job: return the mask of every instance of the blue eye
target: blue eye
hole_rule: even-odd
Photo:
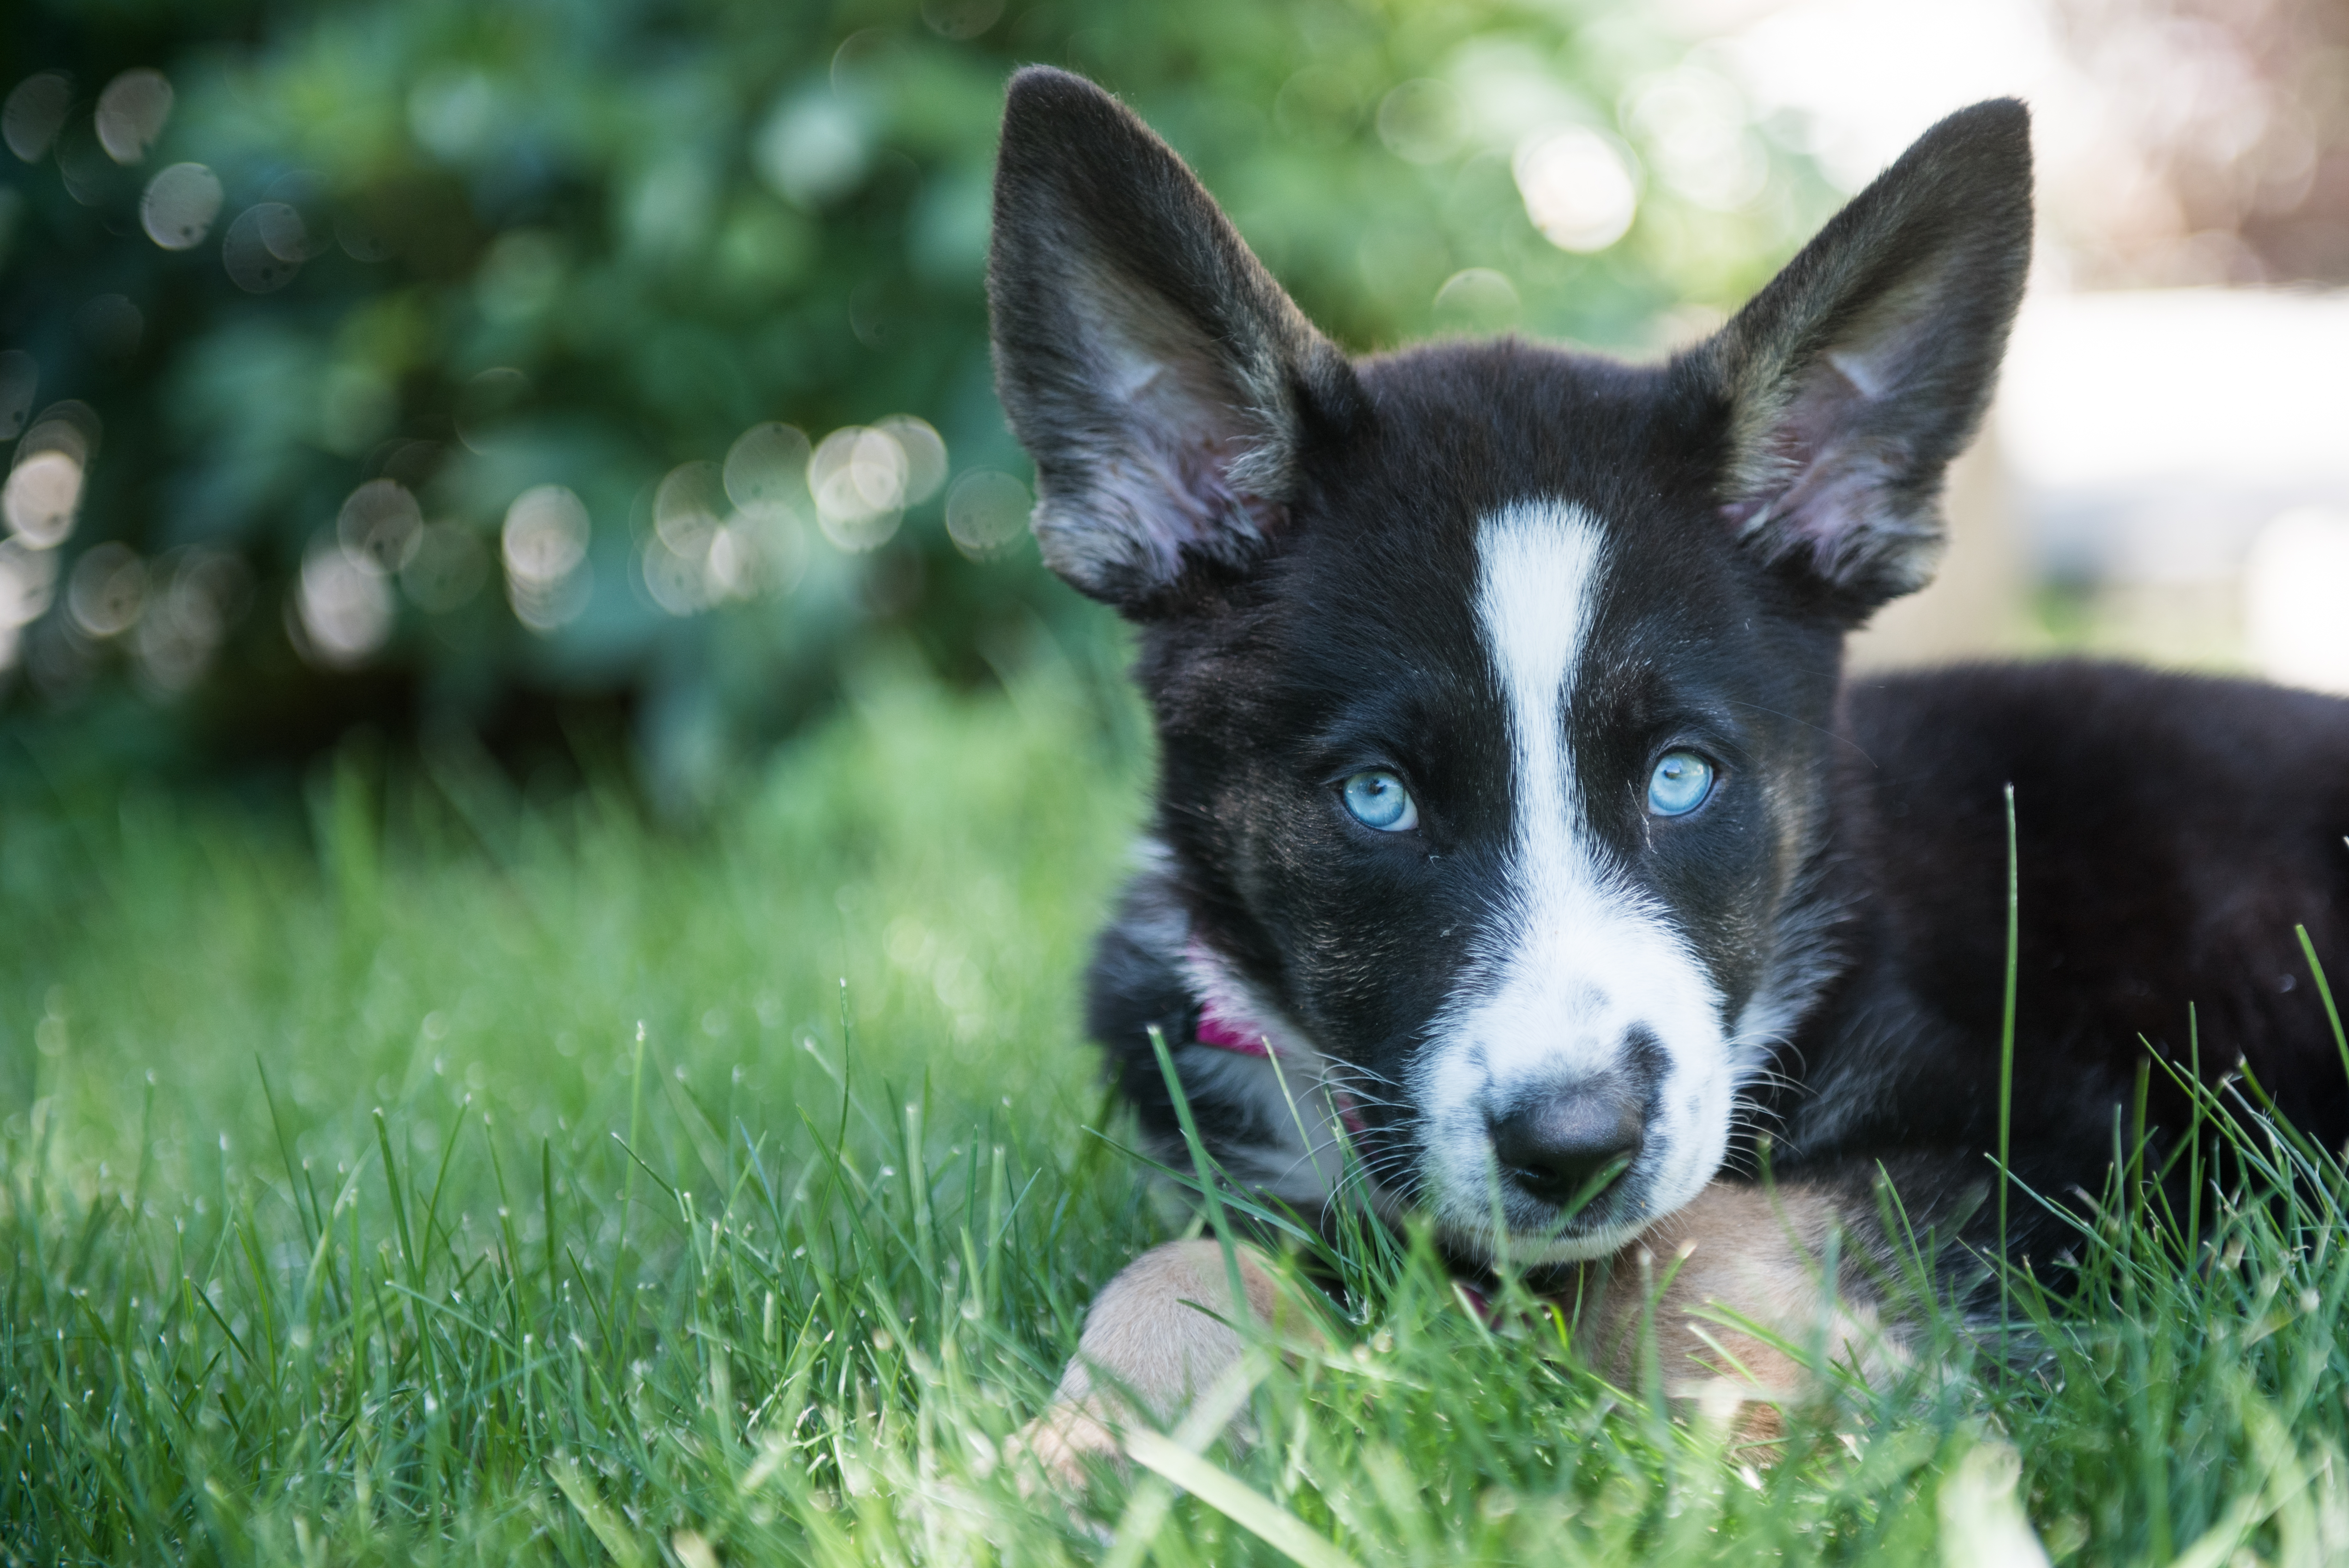
[[[1678,750],[1668,753],[1657,764],[1649,781],[1647,798],[1650,810],[1660,817],[1677,817],[1689,813],[1703,803],[1709,795],[1714,777],[1712,765],[1692,751]]]
[[[1386,769],[1369,769],[1349,777],[1342,784],[1342,796],[1347,810],[1361,824],[1388,833],[1407,831],[1418,825],[1417,807],[1399,776]]]

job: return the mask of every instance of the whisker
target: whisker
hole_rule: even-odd
[[[1818,726],[1794,715],[1733,697],[1723,697],[1725,703],[1788,720],[1834,741],[1847,747],[1873,768],[1877,766],[1876,759],[1849,737],[1831,728]]]

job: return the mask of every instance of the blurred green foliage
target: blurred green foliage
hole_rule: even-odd
[[[401,737],[458,736],[512,758],[616,738],[661,799],[689,806],[743,753],[793,727],[877,642],[911,642],[951,681],[986,681],[1040,634],[1097,640],[1104,619],[1045,578],[1016,523],[1029,475],[992,398],[983,286],[990,168],[1002,81],[1019,62],[1060,62],[1119,90],[1194,162],[1274,271],[1341,342],[1369,351],[1432,333],[1516,329],[1640,353],[1688,335],[1745,293],[1828,204],[1787,126],[1753,126],[1733,87],[1634,7],[1512,0],[1195,0],[1181,5],[1021,0],[750,4],[740,0],[170,4],[47,0],[5,23],[9,150],[0,170],[0,432],[20,433],[0,575],[9,727],[148,764],[210,766],[308,754],[362,719]],[[908,415],[943,438],[943,469],[920,424],[833,449],[835,517],[805,490],[797,436],[752,428],[782,421],[811,438]],[[77,510],[56,456],[87,466]]]

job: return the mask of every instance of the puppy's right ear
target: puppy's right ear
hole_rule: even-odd
[[[1940,502],[1945,468],[1979,428],[2023,287],[2032,242],[2032,170],[2028,112],[2009,98],[1979,104],[1941,119],[1845,209],[1713,338],[1675,360],[1671,374],[1695,400],[1727,413],[1720,512],[1747,546],[1832,618],[1855,626],[1883,603],[1930,581],[1945,537]]]
[[[1350,366],[1279,289],[1179,158],[1127,109],[1089,81],[1047,67],[1027,67],[1010,81],[995,187],[989,288],[999,394],[1015,432],[1037,464],[1039,499],[1033,523],[1047,564],[1079,590],[1143,619],[1177,606],[1193,574],[1242,573],[1266,552],[1285,525],[1300,448],[1315,431],[1350,418],[1361,397]]]

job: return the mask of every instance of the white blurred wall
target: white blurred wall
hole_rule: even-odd
[[[1870,666],[2036,650],[2064,641],[2166,663],[2247,667],[2293,683],[2349,691],[2349,294],[2212,289],[2077,294],[2037,290],[2019,320],[1988,431],[1953,472],[1949,502],[1952,541],[1940,579],[1924,593],[1885,612],[1855,644],[1854,659]],[[2031,597],[2041,584],[2073,594],[2076,621],[2054,629]]]
[[[2197,159],[2201,172],[2236,173],[2240,212],[2254,215],[2294,196],[2276,183],[2301,108],[2276,98],[2248,45],[2153,5],[2026,0],[1664,0],[1713,66],[1737,81],[1758,114],[1795,127],[1834,181],[1855,191],[1940,115],[1987,96],[2015,93],[2032,103],[2039,168],[2040,250],[1989,429],[1951,476],[1951,546],[1934,586],[1886,610],[1854,643],[1855,662],[1874,666],[2079,647],[2183,665],[2256,669],[2280,679],[2349,692],[2349,294],[2249,287],[2075,288],[2078,279],[2223,283],[2258,276],[2258,263],[2231,233],[2199,231],[2164,180]]]

